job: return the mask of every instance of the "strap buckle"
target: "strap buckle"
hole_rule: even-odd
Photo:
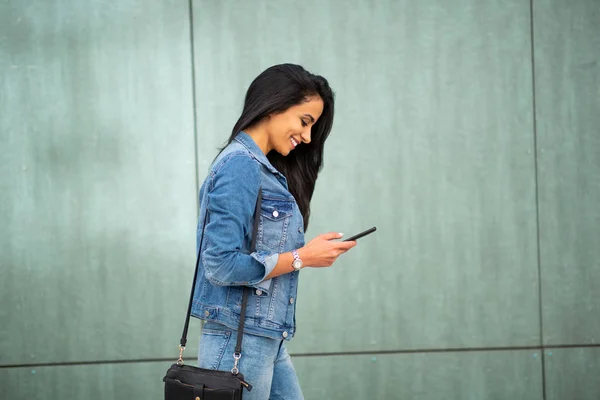
[[[176,362],[178,366],[184,365],[184,362],[182,357],[183,355],[183,351],[185,350],[185,346],[183,346],[179,345],[180,350],[179,357]]]
[[[239,373],[238,364],[242,354],[235,352],[233,356],[235,361],[234,362],[234,366],[231,371],[232,373],[232,374],[236,375]]]

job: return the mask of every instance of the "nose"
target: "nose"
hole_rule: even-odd
[[[311,129],[310,127],[304,131],[301,135],[302,141],[307,144],[311,142]]]

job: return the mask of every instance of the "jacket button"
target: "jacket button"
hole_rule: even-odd
[[[289,302],[291,303],[289,304],[294,304],[294,298],[292,298],[294,297],[290,298]]]
[[[288,337],[288,332],[286,331],[284,331],[282,335],[285,339],[286,338]]]
[[[279,214],[277,210],[274,210],[272,214],[273,216],[273,217],[277,218]]]
[[[204,314],[207,318],[210,314],[210,313],[207,309]]]
[[[258,289],[256,291],[256,295],[258,295],[258,296],[262,295],[262,290]]]

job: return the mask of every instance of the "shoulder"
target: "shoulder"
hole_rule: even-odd
[[[260,164],[247,149],[240,145],[238,147],[235,142],[226,147],[215,160],[210,171],[210,177],[214,184],[217,181],[238,182],[240,185],[249,184],[255,185],[260,183],[261,175],[261,169]]]
[[[240,173],[260,173],[260,164],[252,155],[246,152],[232,152],[221,158],[220,160],[216,161],[211,170],[211,174],[214,176],[221,174],[226,171],[229,172],[239,170]]]

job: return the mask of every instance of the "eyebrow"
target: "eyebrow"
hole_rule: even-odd
[[[314,123],[315,122],[314,117],[310,114],[304,114],[303,116],[309,117],[312,123]]]

